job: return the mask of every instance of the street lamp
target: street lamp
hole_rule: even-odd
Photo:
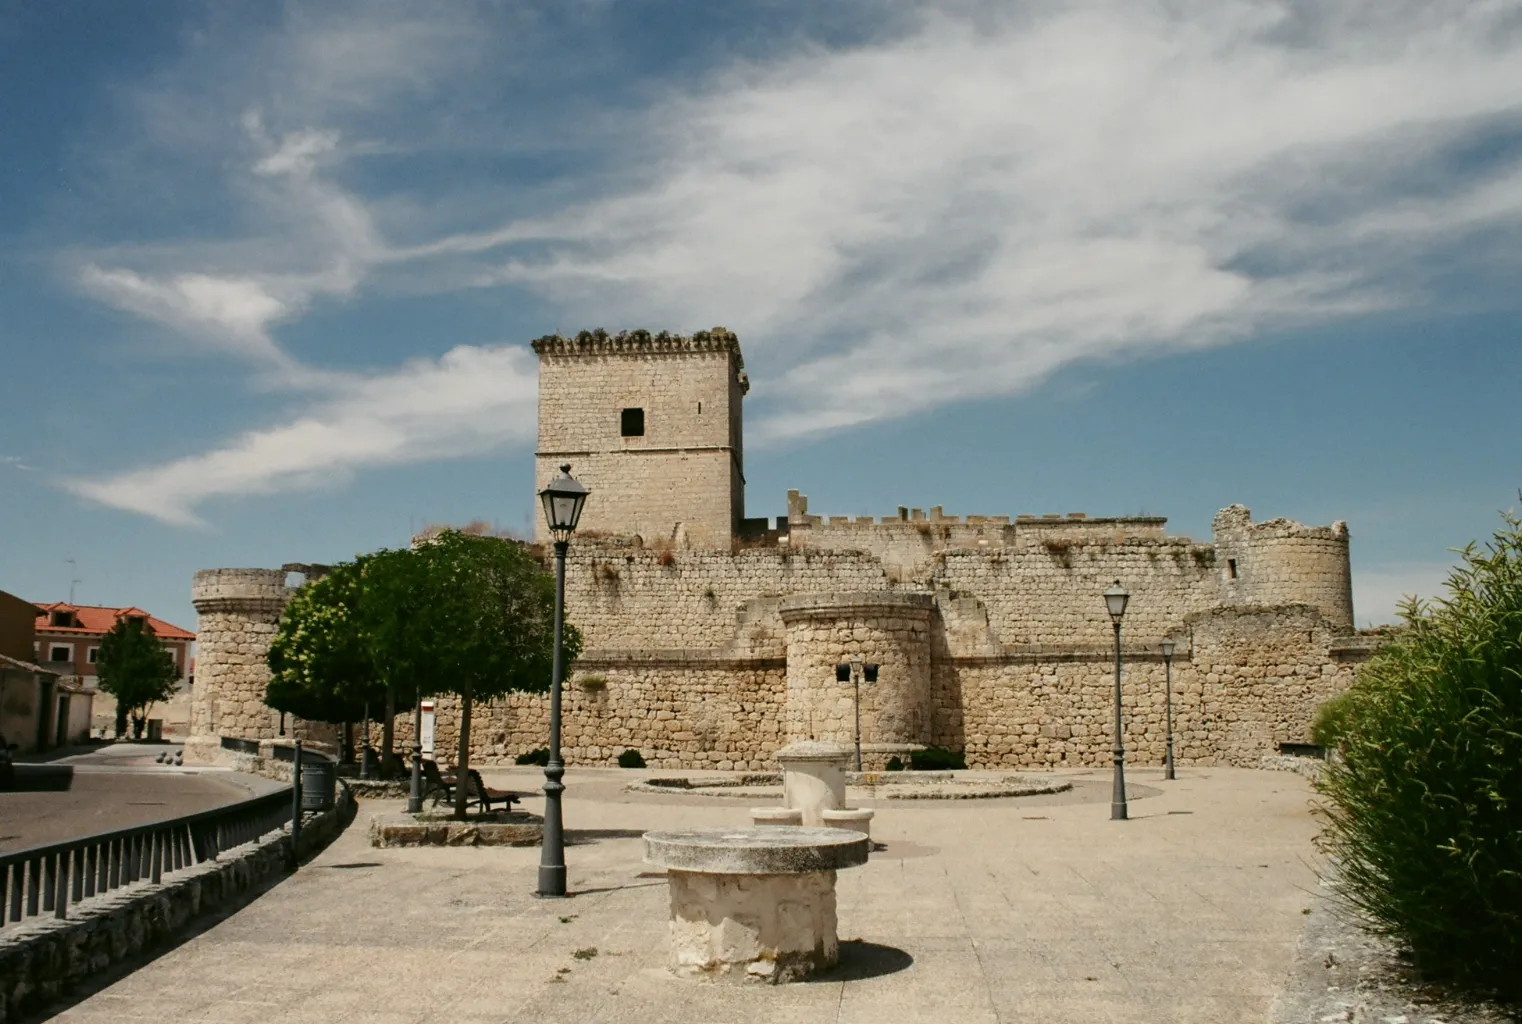
[[[563,897],[567,894],[561,799],[564,770],[560,754],[565,562],[570,536],[575,530],[589,491],[572,477],[569,463],[560,465],[560,471],[539,494],[554,541],[556,564],[556,580],[550,721],[549,757],[545,772],[542,853],[538,877],[538,895],[542,897]]]
[[[863,679],[870,684],[877,682],[879,668],[877,664],[864,664],[860,658],[856,657],[849,663],[839,663],[836,667],[836,677],[839,682],[853,681],[855,768],[858,773],[862,770],[860,703],[860,686]]]
[[[1165,780],[1175,780],[1174,761],[1174,744],[1171,709],[1171,663],[1176,643],[1170,638],[1166,638],[1160,643],[1165,665],[1166,687],[1166,737]]]
[[[1125,820],[1129,817],[1124,779],[1124,750],[1122,736],[1122,702],[1121,679],[1122,666],[1121,647],[1121,623],[1130,595],[1117,580],[1104,594],[1107,610],[1113,624],[1115,641],[1114,734],[1113,754],[1114,774],[1111,815],[1111,820]]]

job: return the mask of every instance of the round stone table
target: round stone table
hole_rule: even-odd
[[[644,834],[645,862],[667,869],[670,895],[671,969],[681,975],[749,979],[778,983],[800,980],[835,965],[839,958],[835,891],[837,870],[867,863],[869,837],[839,828],[759,826],[733,829],[716,828],[655,831]]]

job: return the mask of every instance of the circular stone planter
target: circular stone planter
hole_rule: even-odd
[[[990,774],[971,777],[948,771],[924,772],[884,772],[846,773],[847,802],[866,800],[928,800],[1005,798],[1065,792],[1072,789],[1071,781],[1037,776]],[[780,775],[748,774],[735,777],[671,776],[643,780],[626,786],[627,791],[670,795],[739,798],[750,800],[781,800],[783,793]]]
[[[500,812],[491,818],[480,818],[460,821],[440,815],[378,814],[372,816],[368,833],[370,845],[377,848],[412,846],[538,846],[542,840],[542,821],[538,817],[521,812]]]
[[[782,983],[801,980],[837,964],[839,956],[835,894],[836,870],[866,863],[870,840],[860,832],[831,828],[760,826],[736,829],[687,829],[645,833],[645,862],[667,869],[670,889],[671,970],[680,975]]]

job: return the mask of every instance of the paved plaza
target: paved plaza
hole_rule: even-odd
[[[681,980],[667,973],[667,888],[663,875],[641,862],[644,829],[748,824],[746,800],[625,793],[624,784],[645,773],[572,769],[566,799],[571,899],[545,902],[534,897],[538,848],[371,849],[365,836],[369,814],[400,809],[395,802],[364,802],[348,831],[301,870],[232,916],[66,1010],[57,1020],[93,1024],[130,1022],[452,1022],[863,1022],[1260,1022],[1287,978],[1317,883],[1309,786],[1294,773],[1201,767],[1165,783],[1157,770],[1132,770],[1132,821],[1110,822],[1108,771],[1063,772],[1075,785],[1071,792],[1018,799],[879,802],[873,838],[887,845],[864,867],[840,872],[838,889],[842,966],[822,980],[780,987]],[[491,784],[529,791],[543,778],[531,769],[486,772]]]

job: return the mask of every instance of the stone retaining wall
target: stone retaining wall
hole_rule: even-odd
[[[69,918],[62,920],[49,916],[6,927],[0,934],[0,1024],[11,1024],[44,1011],[92,977],[109,970],[114,966],[163,948],[200,917],[236,908],[288,871],[290,837],[288,824],[282,831],[224,853],[218,859],[187,869],[157,885],[146,882],[71,905]],[[354,818],[355,805],[345,792],[333,811],[304,814],[299,850],[303,857],[325,846]],[[159,1008],[173,1018],[172,994],[165,993],[170,1002]]]

